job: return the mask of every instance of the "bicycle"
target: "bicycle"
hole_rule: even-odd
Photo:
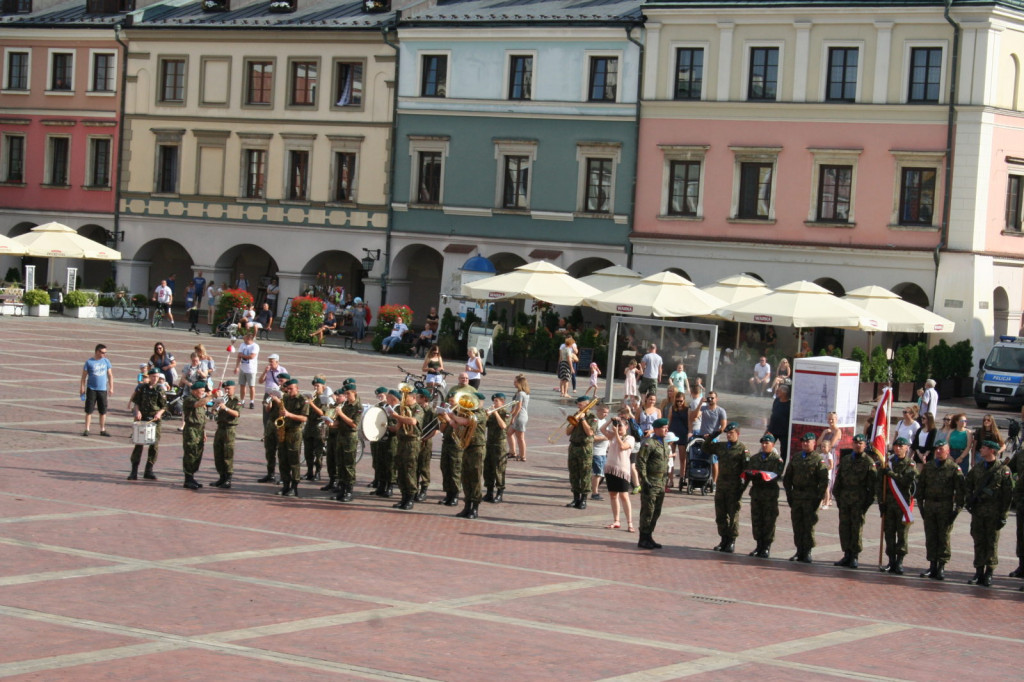
[[[125,292],[121,291],[116,294],[112,311],[112,315],[117,319],[122,319],[127,316],[134,320],[140,320],[144,318],[144,314],[140,308],[136,305],[135,301],[126,296]]]
[[[400,366],[396,367],[405,374],[404,383],[412,384],[416,388],[426,388],[431,393],[429,401],[431,406],[435,408],[446,401],[447,395],[445,377],[452,374],[441,369],[439,372],[441,378],[439,382],[426,383],[426,378],[424,375],[414,374],[406,370]]]
[[[151,326],[155,328],[159,326],[160,321],[164,318],[166,314],[161,304],[155,302],[154,307],[151,319]]]

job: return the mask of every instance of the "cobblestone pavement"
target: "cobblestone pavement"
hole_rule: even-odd
[[[453,518],[451,509],[438,505],[440,476],[435,457],[429,500],[404,513],[366,492],[370,458],[360,462],[356,502],[342,506],[305,482],[297,500],[274,497],[273,487],[256,483],[264,468],[256,411],[244,410],[232,491],[181,489],[180,440],[172,425],[165,426],[156,482],[127,482],[130,420],[124,408],[138,367],[159,339],[183,362],[194,343],[203,340],[219,363],[225,359],[225,340],[121,322],[0,317],[0,435],[4,443],[0,476],[0,677],[39,680],[321,679],[566,680],[779,679],[948,679],[957,671],[973,671],[989,679],[1016,679],[1024,649],[1020,628],[1024,597],[1004,574],[1015,565],[1012,533],[1004,533],[996,585],[990,589],[970,587],[971,545],[966,514],[957,523],[949,579],[941,584],[915,577],[925,563],[921,524],[912,526],[908,576],[895,578],[874,571],[879,529],[876,513],[868,517],[862,570],[836,569],[830,563],[839,557],[836,510],[822,511],[814,566],[792,565],[788,513],[783,508],[772,561],[747,558],[753,543],[745,523],[735,556],[716,554],[712,498],[669,493],[657,535],[666,548],[655,553],[636,550],[636,534],[603,528],[611,520],[606,500],[582,510],[567,509],[566,441],[547,442],[563,418],[551,375],[530,374],[533,391],[527,462],[509,462],[506,503],[484,506],[476,522]],[[352,375],[365,393],[380,383],[396,386],[403,358],[274,342],[262,342],[263,357],[273,350],[304,388],[316,370],[327,373],[333,385]],[[109,344],[116,380],[109,438],[82,437],[82,409],[77,392],[82,363],[98,341]],[[743,426],[746,442],[754,443],[769,401],[724,394],[721,402]],[[483,382],[486,393],[510,387],[512,372],[493,368]],[[208,446],[199,480],[213,480],[212,451]]]

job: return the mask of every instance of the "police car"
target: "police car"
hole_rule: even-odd
[[[976,403],[981,410],[987,408],[990,402],[1016,407],[1024,406],[1024,337],[1001,336],[999,342],[994,345],[986,359],[981,363],[975,384],[974,395]]]

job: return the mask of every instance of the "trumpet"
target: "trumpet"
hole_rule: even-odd
[[[516,400],[506,403],[499,407],[495,407],[491,408],[486,411],[487,415],[489,416],[500,409],[505,409],[510,408],[514,405],[520,402],[520,400]]]

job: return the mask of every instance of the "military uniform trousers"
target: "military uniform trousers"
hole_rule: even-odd
[[[430,482],[430,469],[433,447],[433,438],[429,438],[419,443],[417,467],[417,478],[421,486],[429,486]]]
[[[358,434],[354,431],[339,432],[335,440],[335,466],[337,479],[342,484],[352,486],[356,478],[356,456],[359,445]]]
[[[450,443],[445,440],[442,444],[440,459],[440,468],[442,476],[442,484],[444,491],[447,495],[458,495],[461,491],[461,480],[463,464],[463,450],[454,443]]]
[[[478,504],[482,498],[482,473],[485,450],[485,444],[472,443],[464,451],[462,462],[462,485],[464,496],[464,500]]]
[[[890,560],[901,559],[907,555],[908,549],[907,532],[910,524],[904,524],[902,512],[896,502],[890,498],[886,505],[886,511],[882,518],[886,555]]]
[[[147,446],[140,444],[135,445],[131,454],[130,460],[133,467],[138,467],[141,461],[141,457],[143,449],[148,447],[146,468],[152,468],[157,460],[158,454],[159,443],[161,435],[161,422],[155,422],[156,428],[156,439],[154,443]]]
[[[233,463],[235,443],[236,425],[218,425],[214,438],[213,444],[213,448],[216,471],[220,477],[231,476],[233,473]]]
[[[275,475],[277,462],[277,457],[279,446],[277,435],[277,430],[272,419],[264,424],[264,446],[267,469],[267,473],[271,476]]]
[[[665,493],[663,483],[655,486],[644,486],[641,492],[641,506],[639,518],[639,532],[642,534],[652,535],[654,531],[661,513]]]
[[[975,568],[996,567],[998,563],[998,548],[1000,532],[999,525],[1001,518],[995,505],[980,505],[974,509],[971,520],[970,531],[974,544],[974,559],[973,564]]]
[[[484,477],[484,484],[487,489],[495,489],[500,492],[505,490],[505,480],[507,457],[507,442],[502,438],[502,442],[487,444],[483,475]]]
[[[1016,506],[1016,555],[1021,562],[1024,563],[1024,500]],[[1024,482],[1018,482],[1018,485],[1024,485]]]
[[[183,433],[183,470],[186,475],[192,476],[199,470],[203,455],[205,441],[204,436],[204,431],[202,426],[186,426]]]
[[[278,444],[277,456],[279,463],[282,483],[297,482],[300,478],[300,454],[302,439],[302,428],[295,428],[291,430],[286,430],[283,442]]]
[[[818,511],[821,499],[813,498],[811,499],[793,499],[791,505],[791,520],[793,529],[795,548],[802,553],[809,553],[815,546],[814,530],[818,520]]]
[[[339,448],[338,444],[339,434],[338,429],[334,428],[328,429],[325,451],[325,463],[329,479],[337,480],[340,474],[339,470],[338,459]]]
[[[753,538],[759,544],[765,544],[769,545],[773,543],[779,511],[779,497],[777,489],[773,494],[751,494],[750,505],[750,513]]]
[[[947,563],[951,557],[951,533],[955,518],[952,502],[941,503],[937,501],[927,500],[921,508],[921,516],[923,521],[926,543],[926,557],[929,562],[933,561]]]
[[[303,438],[303,453],[304,459],[307,469],[315,467],[318,469],[322,461],[323,452],[325,443],[317,431],[311,434],[304,433]]]
[[[839,508],[839,536],[841,548],[844,553],[860,554],[862,550],[862,535],[866,512],[869,502],[862,498],[850,496],[843,500]]]
[[[568,469],[571,488],[574,495],[585,495],[590,493],[593,453],[593,446],[569,444],[568,453]]]
[[[415,436],[397,436],[397,462],[398,486],[403,495],[414,495],[418,492],[417,479],[417,471],[419,448],[419,439]]]
[[[716,490],[714,500],[716,522],[719,536],[724,539],[735,540],[739,534],[739,519],[742,502],[742,485],[725,485],[720,482]]]

